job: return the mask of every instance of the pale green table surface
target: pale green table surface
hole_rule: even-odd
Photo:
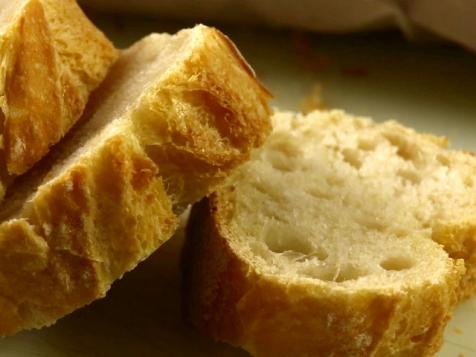
[[[359,36],[312,36],[280,31],[258,31],[250,29],[224,27],[225,32],[236,42],[259,76],[275,96],[273,105],[283,109],[300,110],[302,98],[309,96],[316,84],[322,85],[324,102],[330,107],[341,108],[355,114],[371,116],[378,120],[395,119],[421,130],[448,136],[454,147],[476,151],[476,56],[455,47],[436,45],[421,46],[407,43],[397,33]],[[150,258],[114,285],[106,298],[76,312],[61,320],[54,326],[37,331],[22,333],[0,341],[0,356],[218,356],[247,356],[244,352],[224,345],[210,342],[182,322],[180,304],[180,277],[178,269],[179,254],[183,238],[179,233]],[[476,356],[476,297],[458,307],[454,317],[447,328],[444,345],[438,356]],[[151,31],[175,31],[179,25],[151,19],[130,19],[96,16],[95,20],[119,46],[125,46]]]

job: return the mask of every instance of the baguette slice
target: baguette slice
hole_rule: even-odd
[[[117,57],[117,52],[112,44],[86,17],[74,0],[0,0],[0,60],[2,64],[0,68],[0,199],[4,198],[5,190],[14,177],[24,173],[46,154],[51,146],[59,141],[80,117],[88,100],[89,95],[100,83]]]
[[[83,119],[50,153],[40,164],[17,181],[0,209],[0,335],[8,335],[23,329],[36,328],[51,324],[64,315],[105,295],[111,284],[149,255],[174,233],[178,216],[187,205],[207,194],[225,177],[230,169],[248,157],[251,149],[262,142],[270,129],[268,101],[269,95],[257,81],[251,70],[228,39],[217,30],[202,25],[173,35],[153,34],[138,42],[123,53],[100,88],[95,93]]]
[[[442,238],[439,232],[447,232],[440,225],[452,218],[465,220],[474,208],[474,190],[467,188],[474,175],[474,157],[463,153],[444,149],[444,140],[428,135],[421,135],[394,122],[377,124],[367,119],[349,116],[339,111],[311,113],[307,116],[281,112],[274,116],[274,130],[262,148],[254,153],[252,159],[237,170],[218,191],[193,208],[188,227],[188,237],[183,259],[186,313],[193,324],[215,339],[240,346],[256,356],[430,356],[441,346],[443,331],[457,300],[457,290],[464,270],[463,261],[450,258],[444,248],[430,238],[442,243],[474,241],[474,236],[453,235]]]

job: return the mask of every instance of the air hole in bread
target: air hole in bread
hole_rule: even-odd
[[[385,230],[385,226],[383,222],[381,222],[379,218],[374,216],[366,216],[364,217],[356,218],[356,219],[360,225],[366,227],[367,229],[382,232]]]
[[[376,140],[369,138],[360,138],[358,142],[358,148],[364,151],[373,151],[377,147],[377,143]]]
[[[344,178],[340,177],[336,175],[330,175],[326,177],[326,181],[329,186],[343,186],[344,182],[345,182]]]
[[[305,189],[308,194],[316,198],[321,199],[332,199],[332,197],[333,197],[331,192],[326,190],[320,185],[316,183],[317,184],[311,184],[307,187]]]
[[[437,155],[437,159],[440,164],[444,166],[449,167],[450,165],[450,159],[445,155],[440,153],[440,154]]]
[[[255,182],[253,186],[256,190],[257,191],[265,195],[269,195],[273,192],[270,192],[270,188],[266,186],[267,185],[263,182]]]
[[[294,252],[299,253],[303,255],[310,255],[313,251],[311,243],[302,237],[296,236],[291,232],[287,232],[283,227],[275,227],[269,231],[265,239],[266,244],[270,250],[275,253]]]
[[[474,181],[472,177],[470,176],[466,176],[464,179],[464,185],[468,188],[473,188],[474,184]]]
[[[420,183],[422,179],[420,175],[419,175],[417,171],[409,169],[400,169],[397,171],[397,175],[401,177],[405,182],[416,185],[420,184]]]
[[[362,164],[362,160],[359,151],[358,151],[354,149],[346,148],[342,151],[343,159],[343,160],[351,166],[358,170],[359,169],[361,168]]]
[[[283,133],[280,137],[278,132],[273,139],[274,140],[269,143],[269,147],[274,150],[291,156],[297,156],[301,154],[301,149],[297,142],[291,141],[288,138],[288,133]]]
[[[278,151],[270,151],[267,156],[268,159],[274,169],[284,172],[290,172],[295,170],[295,161],[293,160],[289,160],[289,158],[284,154]]]
[[[387,132],[383,134],[388,141],[392,145],[397,148],[396,154],[401,158],[406,161],[412,161],[417,167],[418,157],[418,150],[415,145],[409,142],[402,136]]]
[[[287,140],[286,134],[279,135],[279,133],[277,133],[273,141],[270,142],[269,145],[272,150],[267,151],[267,158],[271,164],[273,168],[274,168],[280,171],[287,172],[294,171],[296,168],[296,164],[298,158],[301,154],[301,150],[298,144],[294,142]],[[289,157],[295,158],[295,160],[290,160]]]
[[[395,226],[396,227],[392,227],[390,231],[397,237],[402,238],[409,235],[410,233],[411,235],[410,230],[405,227],[401,227]]]
[[[415,265],[413,259],[410,258],[405,256],[393,256],[386,259],[380,263],[380,266],[384,269],[388,271],[399,271],[406,270],[411,268]]]
[[[332,279],[336,282],[342,282],[350,280],[354,280],[367,275],[368,274],[361,269],[352,265],[344,265],[338,272],[334,279]]]
[[[328,253],[324,248],[320,247],[319,247],[314,251],[313,256],[315,256],[320,260],[324,260],[328,258]]]

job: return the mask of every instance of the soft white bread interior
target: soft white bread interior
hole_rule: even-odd
[[[462,260],[451,259],[444,248],[430,238],[442,243],[473,241],[475,236],[441,236],[442,224],[472,222],[465,220],[474,212],[475,194],[472,182],[476,166],[473,157],[464,153],[445,150],[443,139],[419,134],[394,122],[377,124],[368,119],[353,117],[338,111],[312,113],[307,116],[289,113],[276,113],[273,118],[274,130],[264,145],[253,154],[252,159],[239,168],[217,192],[194,207],[188,229],[188,239],[183,261],[186,291],[184,297],[188,316],[194,324],[215,339],[229,342],[259,356],[424,356],[434,354],[442,343],[442,333],[457,300],[457,291],[464,269]]]
[[[148,36],[123,53],[100,88],[95,92],[83,118],[39,165],[19,179],[13,186],[0,209],[0,335],[11,334],[23,329],[36,328],[54,323],[58,318],[104,295],[113,281],[137,265],[173,234],[178,216],[187,205],[207,194],[226,176],[230,169],[247,158],[251,149],[262,142],[270,130],[268,101],[269,95],[257,81],[249,67],[228,39],[215,29],[199,25],[192,29],[181,31],[175,35],[155,34]]]
[[[118,54],[111,42],[89,21],[74,0],[0,0],[0,7],[0,108],[0,200],[4,196],[6,188],[16,176],[24,173],[46,154],[51,146],[58,142],[80,117],[86,105],[89,95],[101,82],[116,59]]]

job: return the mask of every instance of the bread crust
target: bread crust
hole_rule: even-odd
[[[3,193],[14,177],[24,173],[46,154],[51,146],[58,142],[82,114],[90,93],[99,85],[116,59],[118,54],[111,42],[88,20],[74,0],[18,0],[16,7],[0,35],[0,57],[2,61],[0,72],[0,135],[2,146],[0,152],[0,179]]]
[[[321,284],[306,284],[260,273],[249,261],[239,254],[239,240],[234,237],[227,224],[229,204],[218,192],[194,206],[187,229],[187,238],[182,264],[184,275],[184,308],[187,318],[203,332],[216,340],[228,342],[235,346],[240,346],[257,356],[432,356],[442,344],[443,331],[457,298],[455,291],[462,269],[461,261],[455,265],[449,264],[444,281],[414,288],[409,285],[407,291],[363,291],[350,295],[343,289],[332,289]]]
[[[20,217],[3,222],[0,226],[0,254],[2,263],[0,268],[1,304],[0,331],[2,335],[12,334],[26,327],[39,327],[53,323],[58,318],[104,295],[114,280],[120,277],[147,256],[173,233],[177,222],[161,180],[157,175],[157,166],[152,162],[138,145],[125,136],[117,136],[108,140],[93,154],[80,160],[66,173],[41,187],[24,209]]]
[[[454,223],[448,222],[436,225],[433,229],[432,239],[443,246],[451,258],[456,259],[463,259],[465,265],[466,271],[457,290],[460,302],[473,296],[476,292],[476,217],[472,220]]]
[[[249,158],[251,148],[259,146],[271,131],[271,124],[268,117],[272,114],[267,103],[271,98],[269,91],[257,80],[254,72],[229,38],[216,29],[199,25],[195,29],[202,34],[196,40],[201,50],[192,55],[170,74],[157,91],[153,91],[143,106],[149,112],[158,113],[170,123],[167,127],[169,137],[174,139],[157,145],[147,142],[147,150],[153,160],[162,163],[161,173],[167,183],[168,191],[172,196],[177,212],[182,211],[189,203],[199,200],[228,175],[229,171],[240,163]],[[135,127],[139,136],[147,137],[151,127],[145,121]],[[188,122],[184,126],[184,118]],[[144,112],[145,117],[150,116]]]
[[[231,50],[224,45],[222,35],[215,29],[198,26],[186,33],[193,48],[187,56],[176,60],[163,77],[151,79],[138,98],[127,98],[126,111],[105,127],[88,134],[93,136],[81,150],[64,159],[64,167],[57,173],[54,168],[20,209],[0,224],[0,335],[9,335],[24,329],[37,328],[51,324],[64,315],[105,295],[113,282],[146,258],[173,234],[183,207],[213,190],[232,168],[247,158],[252,148],[262,143],[270,129],[268,95]],[[131,76],[143,69],[121,71],[150,46],[161,53],[152,35],[124,52],[99,90],[87,110],[88,116],[103,115],[109,99],[117,95],[119,73]],[[76,138],[92,119],[84,117],[84,127],[76,128],[45,158],[58,161],[55,155],[64,152],[68,142],[74,142]],[[208,95],[190,98],[187,94],[189,86]],[[162,151],[163,156],[156,156],[151,148]],[[219,76],[216,70],[224,70],[225,63],[229,69]],[[199,122],[200,118],[214,118],[206,123]],[[227,111],[227,116],[222,115],[221,104]],[[199,108],[202,116],[198,117],[194,108]],[[239,128],[235,131],[218,129]],[[34,177],[35,169],[27,174]],[[180,132],[184,126],[191,129]],[[176,108],[182,108],[179,116]]]

